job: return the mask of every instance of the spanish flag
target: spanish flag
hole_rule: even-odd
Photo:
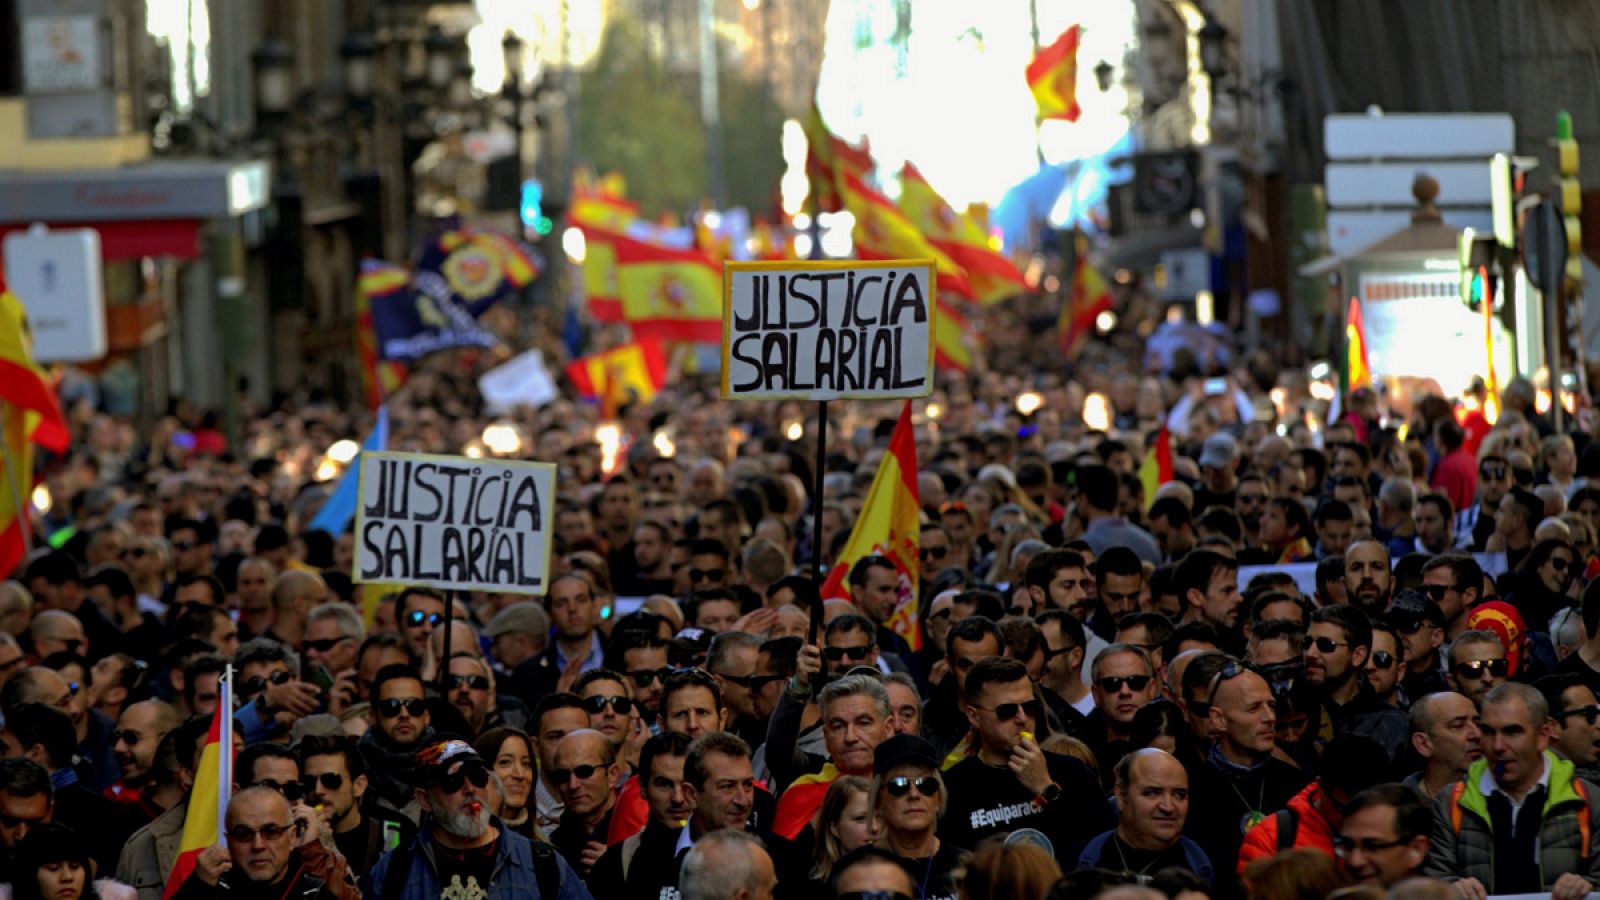
[[[973,359],[971,343],[976,338],[969,333],[967,320],[944,298],[935,298],[934,314],[935,366],[965,373],[972,368]]]
[[[0,579],[15,569],[27,554],[29,525],[27,514],[33,482],[33,445],[59,453],[66,451],[71,435],[46,372],[33,361],[31,334],[22,302],[0,284],[0,438],[4,443],[4,457],[0,465],[7,468],[0,480]]]
[[[876,165],[865,140],[860,146],[852,145],[833,134],[825,124],[817,107],[813,104],[808,115],[801,123],[807,139],[808,152],[805,168],[810,184],[809,206],[813,212],[838,212],[843,210],[838,183],[843,174],[851,174],[859,178],[872,172]]]
[[[404,382],[408,374],[408,366],[402,361],[382,359],[372,312],[372,298],[410,287],[409,275],[403,268],[371,258],[362,259],[356,299],[358,360],[361,368],[363,395],[369,409],[377,410]]]
[[[982,303],[993,303],[1024,291],[1026,287],[1023,275],[1007,258],[990,246],[987,235],[972,218],[953,209],[931,186],[916,167],[908,161],[902,169],[899,207],[932,245],[946,254],[965,271],[977,300]]]
[[[722,269],[703,251],[670,248],[618,235],[613,237],[617,278],[623,318],[632,324],[635,334],[647,334],[667,340],[709,343],[720,343],[722,336]]]
[[[230,665],[219,681],[220,697],[196,771],[195,782],[190,793],[176,862],[166,881],[162,900],[170,900],[195,869],[198,857],[205,849],[222,842],[233,779],[233,705],[232,686],[233,670]]]
[[[1076,356],[1085,340],[1093,332],[1097,316],[1113,308],[1112,295],[1108,284],[1088,260],[1087,242],[1080,236],[1077,242],[1076,263],[1069,296],[1061,311],[1058,325],[1061,350],[1068,359]]]
[[[576,359],[565,370],[581,395],[601,401],[603,418],[613,418],[624,404],[650,402],[666,382],[667,374],[666,357],[658,338],[647,338]]]
[[[617,266],[616,243],[623,238],[620,232],[580,222],[576,226],[584,238],[584,258],[582,262],[582,283],[589,313],[595,321],[605,323],[619,323],[625,321]]]
[[[1146,511],[1153,505],[1156,492],[1161,485],[1174,480],[1174,469],[1170,436],[1167,426],[1163,423],[1154,438],[1151,446],[1138,472],[1144,495],[1144,507]]]
[[[830,762],[825,764],[820,772],[804,775],[794,781],[780,796],[774,814],[773,832],[791,841],[796,839],[820,809],[829,787],[842,773]]]
[[[1345,393],[1364,387],[1369,387],[1372,383],[1372,376],[1368,360],[1362,312],[1359,299],[1352,295],[1347,310],[1346,343]]]
[[[576,225],[586,225],[619,232],[623,231],[639,216],[639,206],[625,199],[625,183],[620,173],[609,173],[598,180],[588,169],[581,169],[574,173],[572,200],[568,213],[569,220]]]
[[[899,605],[887,624],[916,650],[921,646],[917,615],[920,530],[920,504],[917,483],[917,465],[910,402],[907,401],[891,436],[887,453],[882,460],[848,540],[834,567],[830,570],[822,591],[823,599],[851,599],[846,580],[851,568],[864,556],[885,555],[893,562],[898,574]]]
[[[1077,59],[1081,29],[1075,25],[1070,27],[1052,44],[1038,51],[1026,68],[1026,79],[1037,106],[1040,119],[1059,119],[1071,122],[1079,119],[1080,109],[1076,99]]]
[[[855,175],[846,173],[839,180],[840,197],[855,219],[852,235],[857,257],[864,260],[882,260],[931,258],[935,260],[939,286],[969,299],[974,296],[964,270],[945,253],[931,244],[900,208]]]

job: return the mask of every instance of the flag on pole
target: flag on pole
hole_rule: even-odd
[[[1084,342],[1093,331],[1099,314],[1112,310],[1113,304],[1110,286],[1089,261],[1086,241],[1080,236],[1077,243],[1076,261],[1068,301],[1063,305],[1058,323],[1060,344],[1063,354],[1070,359],[1076,356]]]
[[[602,402],[602,418],[615,418],[617,411],[627,403],[650,403],[667,380],[666,356],[659,339],[646,338],[576,359],[567,368],[566,373],[581,395]]]
[[[1497,421],[1499,409],[1499,388],[1496,368],[1493,326],[1494,316],[1493,308],[1494,304],[1493,287],[1486,267],[1480,267],[1480,276],[1484,289],[1484,295],[1480,304],[1483,320],[1486,357],[1485,394],[1483,413],[1486,422],[1492,425]]]
[[[669,340],[709,343],[719,343],[722,336],[722,269],[704,252],[691,249],[677,249],[617,235],[613,239],[617,279],[623,318],[632,324],[635,335],[649,335]]]
[[[1345,369],[1345,383],[1343,393],[1347,394],[1359,388],[1372,386],[1372,375],[1369,365],[1361,306],[1359,299],[1352,295],[1347,309]]]
[[[968,215],[958,212],[937,193],[914,165],[907,160],[902,169],[899,207],[932,245],[945,253],[965,271],[976,299],[982,303],[993,303],[1027,290],[1024,277],[1012,262],[990,245],[985,231]]]
[[[166,881],[162,900],[170,900],[194,870],[199,856],[205,849],[222,843],[227,806],[231,797],[233,761],[233,669],[230,664],[219,680],[219,699],[196,772],[195,782],[190,793],[176,862]]]
[[[351,524],[359,498],[359,480],[361,453],[359,452],[349,463],[336,487],[308,526],[309,530],[321,530],[335,536],[342,534]],[[380,405],[374,426],[362,445],[361,452],[387,450],[388,430],[387,405]]]
[[[1075,25],[1068,28],[1050,45],[1039,50],[1026,68],[1026,79],[1037,106],[1039,119],[1057,119],[1076,122],[1081,112],[1076,98],[1077,60],[1081,29]]]
[[[0,468],[5,469],[0,474],[0,579],[16,569],[29,550],[28,508],[33,484],[33,447],[37,445],[58,453],[66,450],[71,436],[47,373],[34,362],[26,310],[19,299],[0,284]]]
[[[1173,458],[1169,432],[1166,425],[1162,424],[1139,470],[1139,476],[1143,489],[1145,511],[1153,504],[1157,488],[1174,479]]]
[[[894,562],[898,577],[899,605],[886,624],[915,650],[921,647],[917,611],[920,535],[920,504],[917,483],[918,473],[910,404],[907,400],[891,437],[887,453],[881,462],[862,508],[843,551],[828,576],[821,593],[824,599],[851,598],[845,579],[856,562],[865,556],[882,555]]]
[[[938,287],[971,299],[974,295],[964,270],[944,252],[931,244],[900,208],[856,175],[846,173],[840,178],[838,186],[843,203],[855,219],[852,235],[856,257],[865,260],[913,259],[931,258],[936,262]]]

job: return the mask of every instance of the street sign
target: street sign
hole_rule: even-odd
[[[26,232],[11,232],[3,241],[5,282],[27,310],[34,337],[34,358],[40,362],[84,362],[102,359],[107,353],[106,312],[99,231],[89,228],[46,230],[38,225]]]
[[[1531,283],[1542,292],[1549,292],[1559,288],[1566,265],[1568,253],[1565,223],[1559,205],[1548,197],[1531,210],[1526,218],[1522,243],[1523,264]]]

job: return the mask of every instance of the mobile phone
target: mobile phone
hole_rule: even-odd
[[[1227,387],[1226,379],[1219,377],[1206,379],[1203,386],[1204,392],[1207,396],[1218,396],[1226,393]]]
[[[324,666],[317,665],[312,668],[308,681],[316,686],[325,694],[333,688],[335,684],[335,679]]]

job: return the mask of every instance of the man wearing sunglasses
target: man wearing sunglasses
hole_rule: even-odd
[[[1405,707],[1405,697],[1401,695],[1399,688],[1399,677],[1404,667],[1404,642],[1396,629],[1381,620],[1372,622],[1372,647],[1363,671],[1363,675],[1379,701],[1386,705],[1399,709]]]
[[[432,739],[434,734],[421,676],[413,666],[391,664],[378,672],[370,695],[374,726],[361,737],[358,747],[366,764],[370,789],[378,799],[404,812],[414,801],[413,793],[417,779],[415,760],[417,749]]]
[[[1103,791],[1089,769],[1075,759],[1042,751],[1034,735],[1044,727],[1044,710],[1037,700],[1024,666],[1015,660],[994,656],[977,662],[966,677],[966,712],[974,734],[974,751],[944,773],[950,800],[939,832],[942,839],[958,847],[973,847],[990,835],[1026,828],[1039,829],[1063,852],[1114,825]]]
[[[1593,773],[1600,758],[1600,702],[1593,691],[1574,675],[1548,675],[1535,682],[1534,686],[1540,690],[1549,705],[1551,719],[1554,725],[1553,749],[1576,766],[1580,774]]]
[[[431,588],[408,587],[401,590],[396,602],[396,611],[400,632],[405,639],[414,659],[421,660],[427,656],[427,639],[435,629],[442,625],[447,603],[443,596]]]
[[[857,666],[868,666],[884,671],[904,671],[904,666],[897,657],[895,666],[880,665],[881,656],[877,642],[877,629],[872,621],[861,615],[845,614],[832,619],[824,629],[822,654],[828,679],[837,677]]]
[[[1182,834],[1189,812],[1189,777],[1181,762],[1163,750],[1148,748],[1127,753],[1115,766],[1115,794],[1119,816],[1117,827],[1089,841],[1078,856],[1077,868],[1103,868],[1143,878],[1157,871],[1174,867],[1193,873],[1210,884],[1215,882],[1215,867],[1200,845]]]
[[[1458,548],[1482,553],[1496,530],[1496,518],[1504,498],[1511,490],[1514,482],[1509,463],[1500,453],[1488,453],[1478,461],[1476,485],[1476,502],[1463,508],[1457,515],[1455,528]]]
[[[436,900],[441,897],[536,897],[542,900],[582,900],[590,894],[565,859],[545,845],[536,845],[502,824],[490,811],[490,771],[481,757],[465,741],[449,740],[428,744],[416,753],[415,763],[419,783],[414,796],[425,814],[418,837],[382,857],[362,882],[362,896],[394,900]]]
[[[564,807],[560,820],[550,837],[551,842],[577,872],[586,876],[606,849],[609,830],[617,799],[615,788],[626,769],[617,762],[616,749],[604,735],[591,729],[580,729],[564,736],[556,747],[555,766],[549,775],[557,784]]]
[[[163,737],[181,723],[177,711],[169,704],[155,699],[130,705],[124,712],[111,736],[112,752],[121,772],[121,779],[106,789],[106,795],[115,802],[139,806],[151,820],[161,812],[161,807],[140,802],[145,792],[153,789],[156,750]]]
[[[1444,615],[1439,605],[1424,591],[1406,591],[1398,592],[1382,619],[1399,635],[1403,645],[1404,667],[1400,685],[1406,697],[1414,701],[1430,694],[1449,689],[1444,676],[1441,651],[1444,639]]]
[[[1354,605],[1319,608],[1313,614],[1304,654],[1306,680],[1317,694],[1318,706],[1312,712],[1307,738],[1320,745],[1327,743],[1336,735],[1351,731],[1372,737],[1393,757],[1406,742],[1410,726],[1404,713],[1383,703],[1361,675],[1372,652],[1372,625],[1368,616]]]
[[[633,630],[622,630],[613,634],[606,667],[623,675],[631,684],[633,698],[646,722],[655,722],[659,711],[662,677],[670,672],[668,643],[656,634]]]
[[[23,578],[33,596],[35,613],[44,609],[61,610],[78,618],[82,624],[87,640],[101,653],[114,652],[123,646],[124,638],[120,630],[106,618],[84,589],[82,571],[72,557],[62,551],[54,551],[34,560],[26,569]]]
[[[1483,590],[1485,579],[1481,566],[1470,556],[1458,553],[1438,557],[1424,564],[1423,583],[1419,590],[1428,595],[1440,608],[1444,632],[1443,641],[1452,640],[1468,629],[1467,620],[1470,610],[1477,605]]]
[[[1043,637],[1045,661],[1039,682],[1046,702],[1069,734],[1077,735],[1085,732],[1087,719],[1096,709],[1096,698],[1081,673],[1087,638],[1083,624],[1062,609],[1045,610],[1036,619]]]
[[[1448,674],[1451,687],[1481,708],[1485,697],[1490,690],[1509,681],[1510,666],[1504,645],[1493,632],[1485,630],[1465,631],[1451,642],[1447,656],[1449,664]]]
[[[345,870],[344,862],[322,845],[314,831],[300,827],[290,817],[290,804],[280,792],[267,787],[247,787],[231,796],[225,819],[227,847],[213,846],[206,848],[197,859],[195,869],[173,896],[187,900],[212,900],[229,897],[294,897],[303,900],[351,900],[361,894]]]
[[[723,699],[731,717],[730,730],[754,746],[764,742],[767,720],[757,714],[756,698],[759,691],[769,685],[782,680],[781,676],[757,674],[762,638],[743,632],[727,632],[714,636],[708,652],[706,668],[718,681]]]
[[[358,878],[365,875],[382,854],[411,839],[417,829],[404,816],[366,800],[368,784],[364,762],[356,747],[355,739],[342,735],[307,735],[297,745],[301,771],[301,788],[307,804],[321,809],[332,830],[335,844]]]
[[[1100,762],[1101,782],[1111,788],[1113,770],[1117,762],[1134,748],[1131,744],[1131,726],[1138,711],[1158,696],[1160,686],[1153,661],[1143,650],[1130,644],[1112,644],[1093,663],[1091,681],[1095,707],[1084,726],[1083,736]]]

